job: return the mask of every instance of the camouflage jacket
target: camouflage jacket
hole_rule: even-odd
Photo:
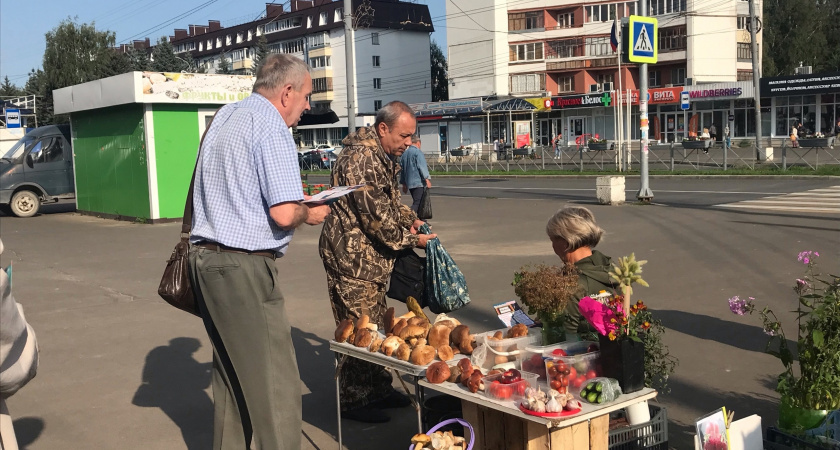
[[[386,285],[391,274],[395,257],[400,250],[416,247],[418,236],[410,233],[410,228],[417,219],[416,214],[408,207],[402,204],[398,183],[399,166],[384,150],[373,128],[362,127],[342,141],[344,147],[334,165],[331,180],[331,186],[345,186],[366,184],[365,188],[340,198],[331,205],[331,213],[324,222],[319,244],[319,252],[326,268],[342,275]]]

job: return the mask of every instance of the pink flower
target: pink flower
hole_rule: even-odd
[[[754,308],[753,297],[748,297],[748,300],[741,300],[739,296],[735,296],[729,299],[729,306],[731,311],[735,314],[740,315],[744,315],[748,312],[751,312]]]
[[[611,309],[600,302],[590,297],[584,297],[578,304],[579,309],[584,318],[602,335],[607,335],[608,333],[617,329],[617,324],[610,321],[615,318],[615,314]],[[617,309],[621,310],[620,305]]]
[[[803,251],[798,254],[798,261],[799,261],[807,265],[808,265],[812,262],[815,257],[819,257],[819,253],[815,251]]]

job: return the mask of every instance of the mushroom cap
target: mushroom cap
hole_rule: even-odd
[[[429,382],[435,384],[441,383],[449,378],[451,374],[451,372],[447,364],[443,362],[435,362],[428,367],[426,371],[426,377]]]
[[[425,338],[426,331],[424,327],[413,325],[409,325],[401,330],[399,334],[400,338],[406,341],[410,339],[416,339]]]
[[[366,314],[362,314],[356,322],[356,329],[366,328],[367,326],[370,322],[370,317]]]
[[[383,342],[381,346],[381,352],[387,356],[391,356],[403,342],[398,336],[388,336]]]
[[[469,327],[465,325],[458,325],[451,331],[450,336],[450,340],[456,347],[459,346],[464,339],[469,339],[470,333]]]
[[[354,344],[357,347],[361,347],[365,348],[369,346],[373,339],[373,335],[368,328],[360,328],[356,333]]]
[[[454,352],[449,345],[442,345],[437,348],[438,358],[442,361],[448,361],[454,358]]]
[[[335,332],[335,341],[341,343],[345,342],[354,331],[354,325],[352,319],[343,319],[339,324]]]
[[[460,381],[461,369],[456,365],[454,366],[450,366],[449,368],[450,372],[450,376],[448,377],[447,381],[454,383],[456,383]]]
[[[516,324],[507,331],[507,338],[513,338],[525,336],[528,334],[528,327],[523,324]]]
[[[384,318],[384,333],[390,333],[396,323],[395,316],[395,311],[394,307],[389,307],[386,311]]]
[[[403,342],[392,355],[398,359],[404,361],[408,361],[411,354],[411,347],[407,343]]]
[[[436,352],[435,348],[428,345],[417,345],[412,351],[410,355],[409,361],[413,364],[420,366],[424,366],[429,364],[435,358]]]
[[[452,330],[447,324],[441,323],[437,323],[431,327],[428,334],[428,344],[433,347],[438,348],[445,345],[448,346],[450,338],[450,334]]]
[[[384,341],[377,332],[375,335],[372,342],[368,348],[369,352],[377,352],[380,350],[381,346]]]
[[[431,442],[431,437],[425,434],[422,434],[418,433],[413,436],[411,440],[412,445],[413,444],[421,444],[421,448],[426,444],[430,444]]]
[[[473,393],[477,393],[476,392],[481,389],[482,380],[483,376],[480,371],[476,370],[472,372],[472,373],[466,383],[467,388]]]
[[[408,326],[407,321],[406,319],[399,319],[396,324],[392,327],[391,333],[398,336],[404,328]]]

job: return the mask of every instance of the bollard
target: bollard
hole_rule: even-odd
[[[596,178],[596,195],[597,199],[600,204],[616,205],[620,205],[624,203],[626,198],[625,189],[625,176],[603,176]]]
[[[724,150],[723,155],[723,169],[725,172],[728,168],[728,147],[725,143],[722,150]]]
[[[675,168],[674,148],[674,143],[672,143],[670,147],[670,171],[673,172]]]

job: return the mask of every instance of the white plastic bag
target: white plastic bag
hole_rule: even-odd
[[[601,404],[611,402],[617,399],[622,393],[619,383],[616,379],[601,377],[597,377],[588,380],[581,388],[578,397],[583,401],[594,404]]]

